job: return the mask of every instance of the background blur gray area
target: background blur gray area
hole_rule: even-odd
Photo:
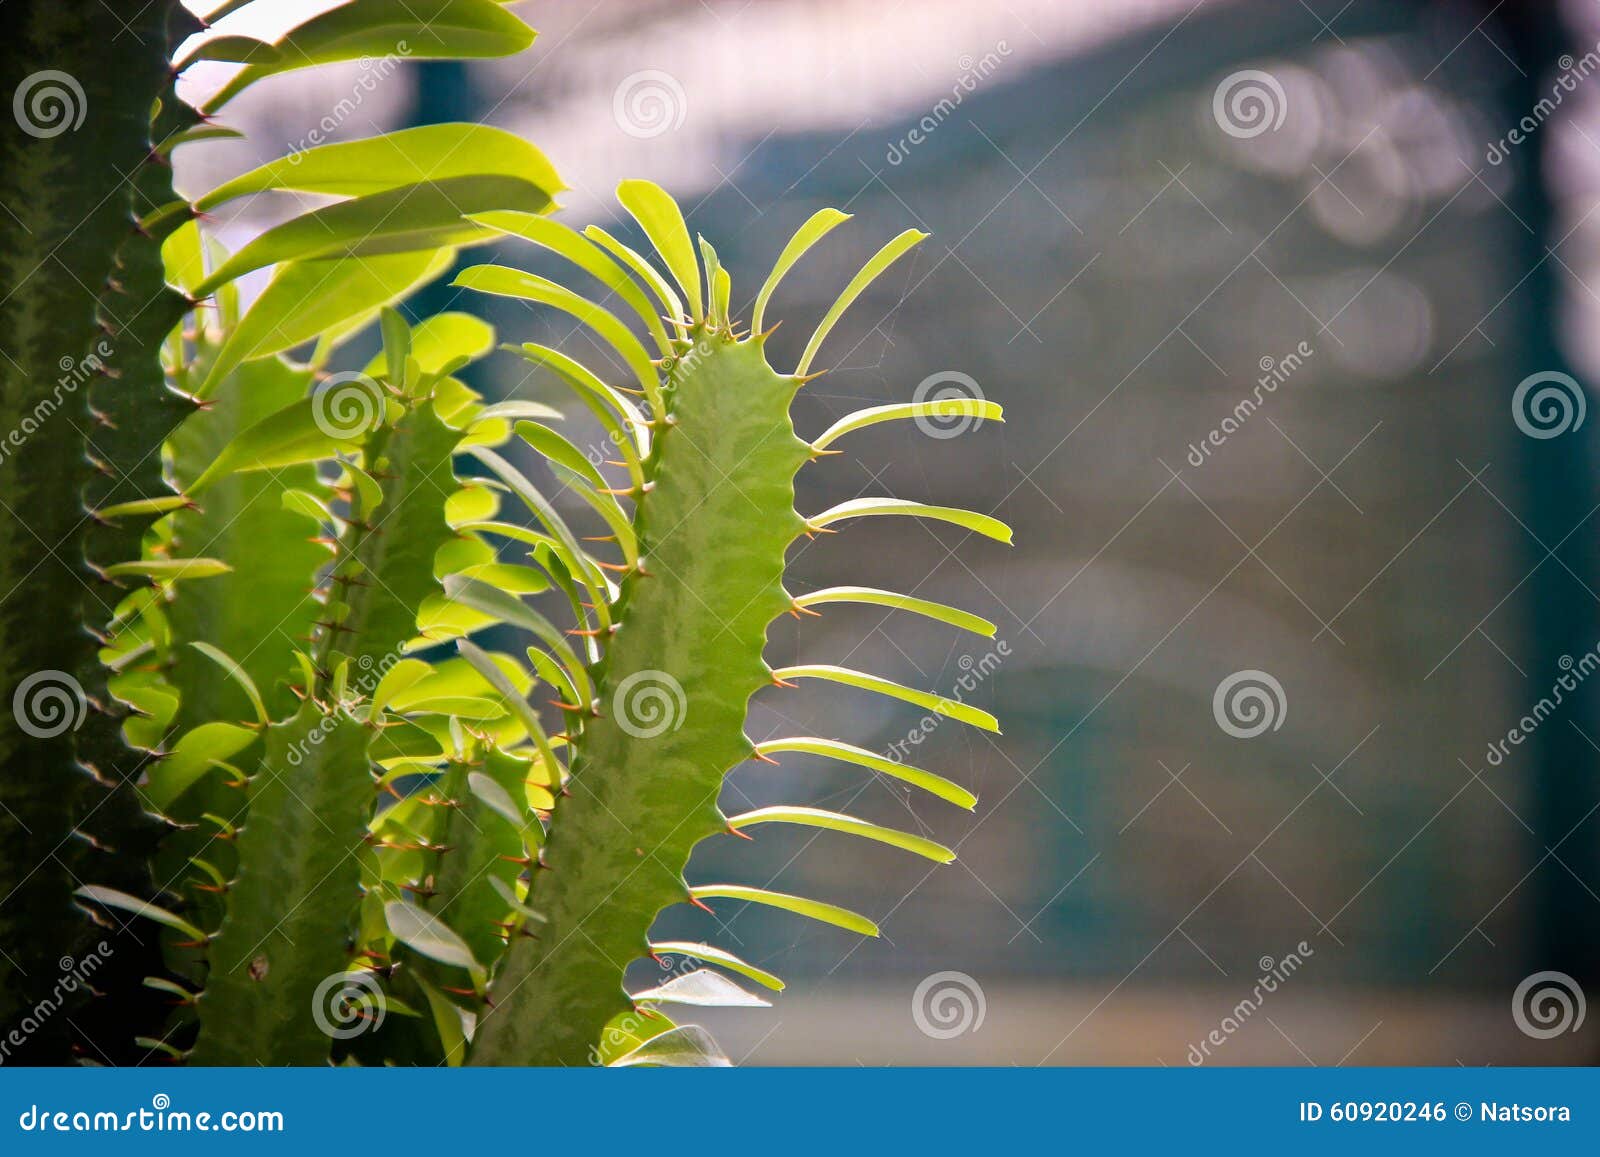
[[[859,523],[795,548],[792,590],[852,582],[908,590],[988,614],[1010,652],[968,698],[1003,717],[1001,738],[946,721],[912,755],[980,793],[975,813],[803,756],[736,772],[724,808],[806,802],[925,832],[960,849],[950,868],[836,837],[777,830],[705,846],[691,873],[837,900],[881,919],[885,938],[868,942],[759,909],[670,912],[663,930],[721,943],[790,980],[772,1010],[705,1015],[730,1054],[749,1063],[1181,1063],[1274,963],[1307,942],[1303,968],[1215,1051],[1215,1063],[1575,1063],[1600,1055],[1600,1017],[1548,1041],[1518,1031],[1510,1006],[1519,979],[1549,967],[1593,983],[1600,893],[1596,697],[1587,687],[1497,767],[1484,754],[1597,639],[1591,422],[1563,439],[1526,439],[1511,419],[1512,389],[1537,369],[1595,376],[1595,177],[1600,168],[1600,88],[1582,88],[1501,165],[1485,154],[1548,88],[1560,45],[1542,5],[1128,3],[705,3],[524,5],[542,36],[529,59],[459,69],[406,67],[339,132],[355,137],[411,119],[484,118],[528,134],[574,185],[566,220],[621,228],[607,191],[625,174],[666,183],[733,272],[736,303],[747,303],[791,230],[824,204],[856,215],[791,273],[775,303],[774,365],[792,364],[813,323],[876,245],[910,224],[934,235],[846,316],[795,411],[803,435],[860,406],[905,399],[929,373],[959,371],[1006,408],[1007,421],[937,440],[902,422],[854,436],[802,476],[801,511],[872,493],[969,506],[1013,523],[1015,548],[909,521]],[[909,617],[847,606],[772,630],[772,661],[838,662],[938,690],[985,662],[995,643]],[[823,734],[884,750],[920,719],[870,697],[808,688],[758,696],[752,735]],[[1221,680],[1246,668],[1270,672],[1285,690],[1281,727],[1245,741],[1218,728],[1211,698]],[[966,973],[983,989],[984,1023],[945,1040],[918,1031],[911,1004],[919,980],[946,969]],[[1284,90],[1282,125],[1247,139],[1220,131],[1212,96],[1239,69],[1266,69]],[[598,362],[606,353],[557,317],[439,289],[425,305],[488,309],[504,340],[555,343]],[[268,84],[242,115],[292,142],[348,78]],[[625,130],[617,92],[643,69],[667,73],[672,127],[648,138]],[[1312,352],[1200,466],[1190,453],[1302,341]],[[559,388],[502,355],[477,380],[488,392],[561,400]],[[1559,26],[1581,57],[1600,35],[1575,4]],[[195,187],[250,163],[218,149]],[[919,145],[906,134],[956,92]],[[568,437],[599,447],[599,433],[574,417]],[[509,245],[498,260],[559,268]],[[260,204],[228,227],[259,229]]]

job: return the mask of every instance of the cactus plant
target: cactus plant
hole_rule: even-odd
[[[844,289],[789,372],[768,364],[766,314],[785,273],[846,216],[817,212],[784,248],[741,325],[728,272],[661,188],[625,181],[617,195],[655,251],[648,257],[596,226],[579,233],[548,217],[561,182],[532,146],[484,125],[441,125],[319,147],[257,168],[192,201],[151,190],[108,284],[142,304],[135,322],[100,306],[117,358],[92,393],[85,526],[51,525],[87,567],[94,599],[56,590],[100,645],[73,660],[88,719],[68,735],[0,734],[17,775],[0,784],[7,815],[37,824],[0,867],[59,933],[22,971],[75,940],[71,906],[154,946],[127,966],[163,1011],[119,999],[87,1043],[116,1054],[210,1063],[705,1064],[721,1059],[703,1032],[668,1020],[661,1006],[762,1003],[731,976],[774,990],[781,980],[713,945],[651,941],[658,914],[677,903],[756,901],[871,936],[870,919],[830,902],[684,878],[698,842],[782,822],[856,835],[941,862],[954,853],[929,839],[803,804],[723,815],[717,797],[729,770],[790,751],[832,757],[972,807],[965,788],[836,739],[804,736],[753,743],[744,732],[751,696],[813,678],[896,698],[984,729],[998,726],[985,711],[871,674],[818,664],[772,670],[763,658],[770,622],[836,602],[867,602],[992,635],[986,619],[909,594],[847,586],[793,596],[783,587],[788,546],[854,519],[897,514],[939,520],[1004,543],[1010,531],[982,513],[872,497],[804,517],[793,508],[796,473],[856,429],[900,418],[1001,415],[990,401],[958,399],[871,407],[804,441],[789,407],[846,308],[924,235],[908,230],[885,245]],[[525,48],[533,33],[490,0],[356,0],[267,44],[217,35],[162,72],[151,156],[219,131],[209,117],[252,81],[291,66],[369,54],[420,20],[436,28],[440,54],[486,56]],[[504,348],[562,380],[607,432],[616,460],[603,469],[554,429],[561,413],[529,400],[487,404],[457,375],[495,349],[495,332],[465,312],[408,321],[396,306],[451,265],[458,247],[494,241],[547,249],[607,287],[630,321],[548,278],[493,263],[465,269],[454,284],[567,312],[613,350],[628,373],[625,386],[559,350],[530,343]],[[291,189],[336,197],[228,254],[202,227],[202,215],[238,196]],[[203,57],[246,63],[201,114],[178,102],[170,78]],[[625,991],[627,966],[652,952],[701,962],[653,989]],[[77,446],[60,425],[26,462],[73,476]],[[328,372],[341,347],[376,324],[382,347],[359,371]],[[19,687],[57,619],[8,654],[10,688]],[[586,517],[575,522],[519,463],[540,460]],[[77,832],[116,854],[66,864],[48,846]],[[246,309],[232,284],[241,274],[271,268],[271,281]],[[191,31],[177,5],[155,5],[166,46]],[[34,1059],[64,1057],[65,1029],[36,1037]],[[32,552],[10,533],[3,563],[14,576]],[[108,785],[87,805],[75,762]],[[525,655],[487,649],[523,633]],[[33,379],[6,379],[9,400]]]

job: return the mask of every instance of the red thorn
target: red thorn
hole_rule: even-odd
[[[710,907],[697,897],[691,894],[687,898],[689,903],[704,910],[705,911],[714,915],[714,911]]]

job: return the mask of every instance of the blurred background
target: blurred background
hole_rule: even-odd
[[[1009,520],[1017,546],[886,519],[796,547],[792,590],[852,582],[906,590],[980,611],[999,625],[994,641],[849,605],[772,630],[771,660],[843,663],[963,697],[1002,716],[1002,737],[826,690],[775,690],[758,697],[751,733],[838,736],[960,780],[981,796],[974,813],[799,755],[737,771],[725,807],[807,802],[922,831],[960,849],[953,867],[793,832],[703,846],[692,873],[845,901],[882,922],[875,942],[765,911],[669,912],[665,931],[721,943],[791,982],[772,1009],[703,1016],[734,1060],[750,1064],[1550,1064],[1600,1061],[1600,908],[1600,668],[1600,499],[1587,383],[1600,380],[1600,9],[1595,4],[966,0],[549,0],[516,6],[542,34],[524,57],[465,66],[372,60],[264,82],[229,110],[263,150],[225,143],[180,153],[179,182],[191,194],[296,145],[441,120],[484,120],[527,135],[571,183],[563,220],[629,232],[610,192],[625,175],[667,185],[734,274],[735,303],[748,303],[792,229],[825,204],[856,215],[790,275],[776,303],[775,365],[795,357],[818,316],[877,244],[913,224],[933,235],[854,309],[822,355],[833,371],[802,391],[795,420],[804,435],[859,407],[951,388],[1003,403],[1007,423],[925,429],[898,422],[858,435],[802,477],[802,512],[872,493],[968,506]],[[558,319],[499,301],[489,311],[503,338],[605,353]],[[492,395],[562,399],[558,387],[502,356],[474,383]],[[217,225],[233,244],[286,213],[261,197]],[[486,307],[439,284],[413,303],[416,312]],[[321,4],[282,0],[270,18],[287,27]],[[536,254],[508,247],[494,258],[540,269]],[[600,433],[575,423],[573,441],[602,449]]]

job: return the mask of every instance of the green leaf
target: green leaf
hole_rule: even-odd
[[[927,692],[910,688],[878,676],[830,665],[799,665],[775,670],[774,677],[785,682],[802,678],[814,678],[864,689],[902,700],[930,711],[995,733],[999,732],[998,722],[988,713],[964,703]]]
[[[239,196],[271,190],[284,190],[355,198],[422,182],[485,176],[510,177],[541,189],[552,197],[566,188],[545,156],[521,136],[485,124],[449,123],[409,128],[365,139],[320,145],[261,166],[221,185],[195,202],[195,208],[203,213]]]
[[[879,929],[875,923],[858,913],[824,902],[742,885],[721,884],[698,886],[689,889],[691,896],[698,900],[721,898],[749,901],[788,911],[867,936],[879,936]]]
[[[822,343],[843,314],[868,286],[902,255],[925,239],[929,235],[916,229],[908,229],[884,246],[854,277],[827,312],[810,339],[795,370],[796,376],[805,376]]]
[[[347,4],[312,17],[273,42],[271,60],[253,60],[205,105],[205,112],[214,112],[262,77],[309,66],[365,58],[384,60],[489,58],[512,55],[527,49],[535,39],[533,30],[491,0],[354,0]]]
[[[481,243],[494,237],[494,232],[464,219],[464,214],[502,205],[533,212],[543,211],[551,204],[548,192],[510,176],[454,177],[391,189],[312,210],[262,233],[211,273],[193,292],[202,298],[244,274],[272,264],[335,257],[372,255]]]
[[[860,498],[843,502],[807,520],[808,526],[815,530],[824,528],[833,523],[851,518],[887,515],[907,515],[948,522],[1009,545],[1012,541],[1012,532],[1006,524],[995,518],[962,509],[931,505],[893,498]]]
[[[210,577],[229,573],[232,568],[218,559],[206,558],[190,558],[186,559],[151,559],[115,564],[103,569],[107,577],[144,577],[161,582]]]
[[[179,737],[169,755],[150,769],[148,783],[141,791],[155,810],[164,812],[189,788],[207,772],[231,759],[254,742],[259,732],[237,724],[215,721],[201,724]]]
[[[190,642],[190,646],[217,664],[240,689],[245,693],[256,713],[257,722],[263,725],[269,723],[268,714],[262,697],[254,682],[242,666],[218,648],[204,641],[195,640]]]
[[[445,272],[454,259],[454,250],[446,249],[388,255],[290,263],[280,268],[220,349],[206,378],[194,391],[197,397],[209,398],[223,378],[242,362],[275,354],[316,338],[331,326],[398,300]]]
[[[376,721],[381,719],[383,711],[393,699],[434,672],[431,665],[421,660],[406,658],[394,663],[383,675],[372,694],[369,710],[369,720]]]
[[[771,1002],[749,992],[722,975],[709,969],[699,969],[673,976],[659,985],[631,995],[636,1004],[673,1003],[701,1007],[770,1007]]]
[[[444,586],[447,597],[494,617],[502,622],[528,630],[559,657],[583,704],[589,703],[594,697],[594,688],[584,664],[580,662],[563,633],[546,618],[518,598],[495,588],[459,575],[445,577]]]
[[[844,435],[881,422],[901,419],[966,417],[1003,422],[1003,409],[996,403],[977,398],[953,397],[947,399],[886,405],[858,410],[837,421],[811,443],[814,449],[822,450]]]
[[[716,964],[738,973],[774,991],[782,991],[786,985],[780,978],[747,962],[727,951],[704,943],[669,941],[651,943],[651,953],[658,957],[678,955]]]
[[[473,215],[472,220],[510,235],[520,237],[562,256],[599,281],[630,306],[645,324],[664,356],[672,354],[673,348],[657,311],[632,277],[599,247],[569,227],[546,217],[520,212],[495,211]]]
[[[793,602],[797,608],[805,609],[829,603],[843,602],[886,606],[919,614],[986,637],[994,637],[997,628],[993,623],[979,616],[934,601],[874,588],[839,585],[796,597]]]
[[[492,294],[539,302],[561,310],[588,326],[609,343],[628,366],[658,412],[662,413],[658,374],[647,352],[634,335],[615,315],[597,304],[543,277],[511,268],[494,265],[479,265],[462,271],[454,280],[453,285]]]
[[[764,316],[768,302],[783,278],[805,253],[835,227],[851,219],[851,215],[832,208],[823,208],[813,214],[784,247],[757,296],[752,317],[752,331],[758,333],[762,332]]]
[[[729,825],[735,831],[763,823],[781,822],[847,833],[878,841],[909,851],[940,863],[950,863],[956,858],[954,851],[932,840],[828,810],[796,806],[773,806],[753,810],[730,818]]]
[[[495,332],[492,326],[469,314],[458,312],[446,312],[431,316],[411,329],[409,352],[424,374],[440,374],[448,366],[460,360],[476,361],[494,349]],[[388,359],[381,350],[363,370],[371,377],[385,377],[388,372]]]
[[[151,919],[195,940],[205,940],[205,934],[200,929],[164,908],[112,888],[95,885],[85,885],[76,888],[75,895],[101,905]]]
[[[356,443],[381,416],[381,399],[376,383],[349,377],[332,388],[326,397],[304,398],[246,428],[233,438],[186,489],[191,498],[232,473],[267,470],[325,459]],[[356,403],[350,413],[366,420],[366,426],[350,425],[347,415],[334,409],[349,402]]]
[[[479,978],[483,970],[464,941],[439,917],[405,901],[395,900],[385,903],[384,910],[389,928],[396,938],[420,954],[444,964],[465,970]]]
[[[684,317],[684,307],[681,299],[662,275],[637,251],[619,241],[597,225],[588,225],[584,231],[584,236],[604,248],[629,269],[647,286],[652,290],[669,317],[676,320]]]
[[[580,450],[560,434],[538,423],[529,421],[518,421],[515,426],[515,432],[541,455],[580,475],[596,487],[606,487],[606,480]]]
[[[911,784],[971,811],[978,798],[965,788],[941,776],[891,760],[865,749],[838,741],[811,737],[797,737],[764,741],[755,745],[756,753],[765,756],[780,752],[794,752],[817,755],[857,764]]]
[[[690,1068],[713,1067],[731,1067],[732,1063],[704,1028],[694,1025],[674,1027],[653,1036],[628,1053],[610,1062],[611,1067],[686,1067]]]
[[[657,250],[688,300],[690,317],[699,321],[705,314],[700,271],[691,239],[681,211],[674,200],[659,186],[649,181],[633,179],[620,182],[617,192],[618,200],[640,225]]]

